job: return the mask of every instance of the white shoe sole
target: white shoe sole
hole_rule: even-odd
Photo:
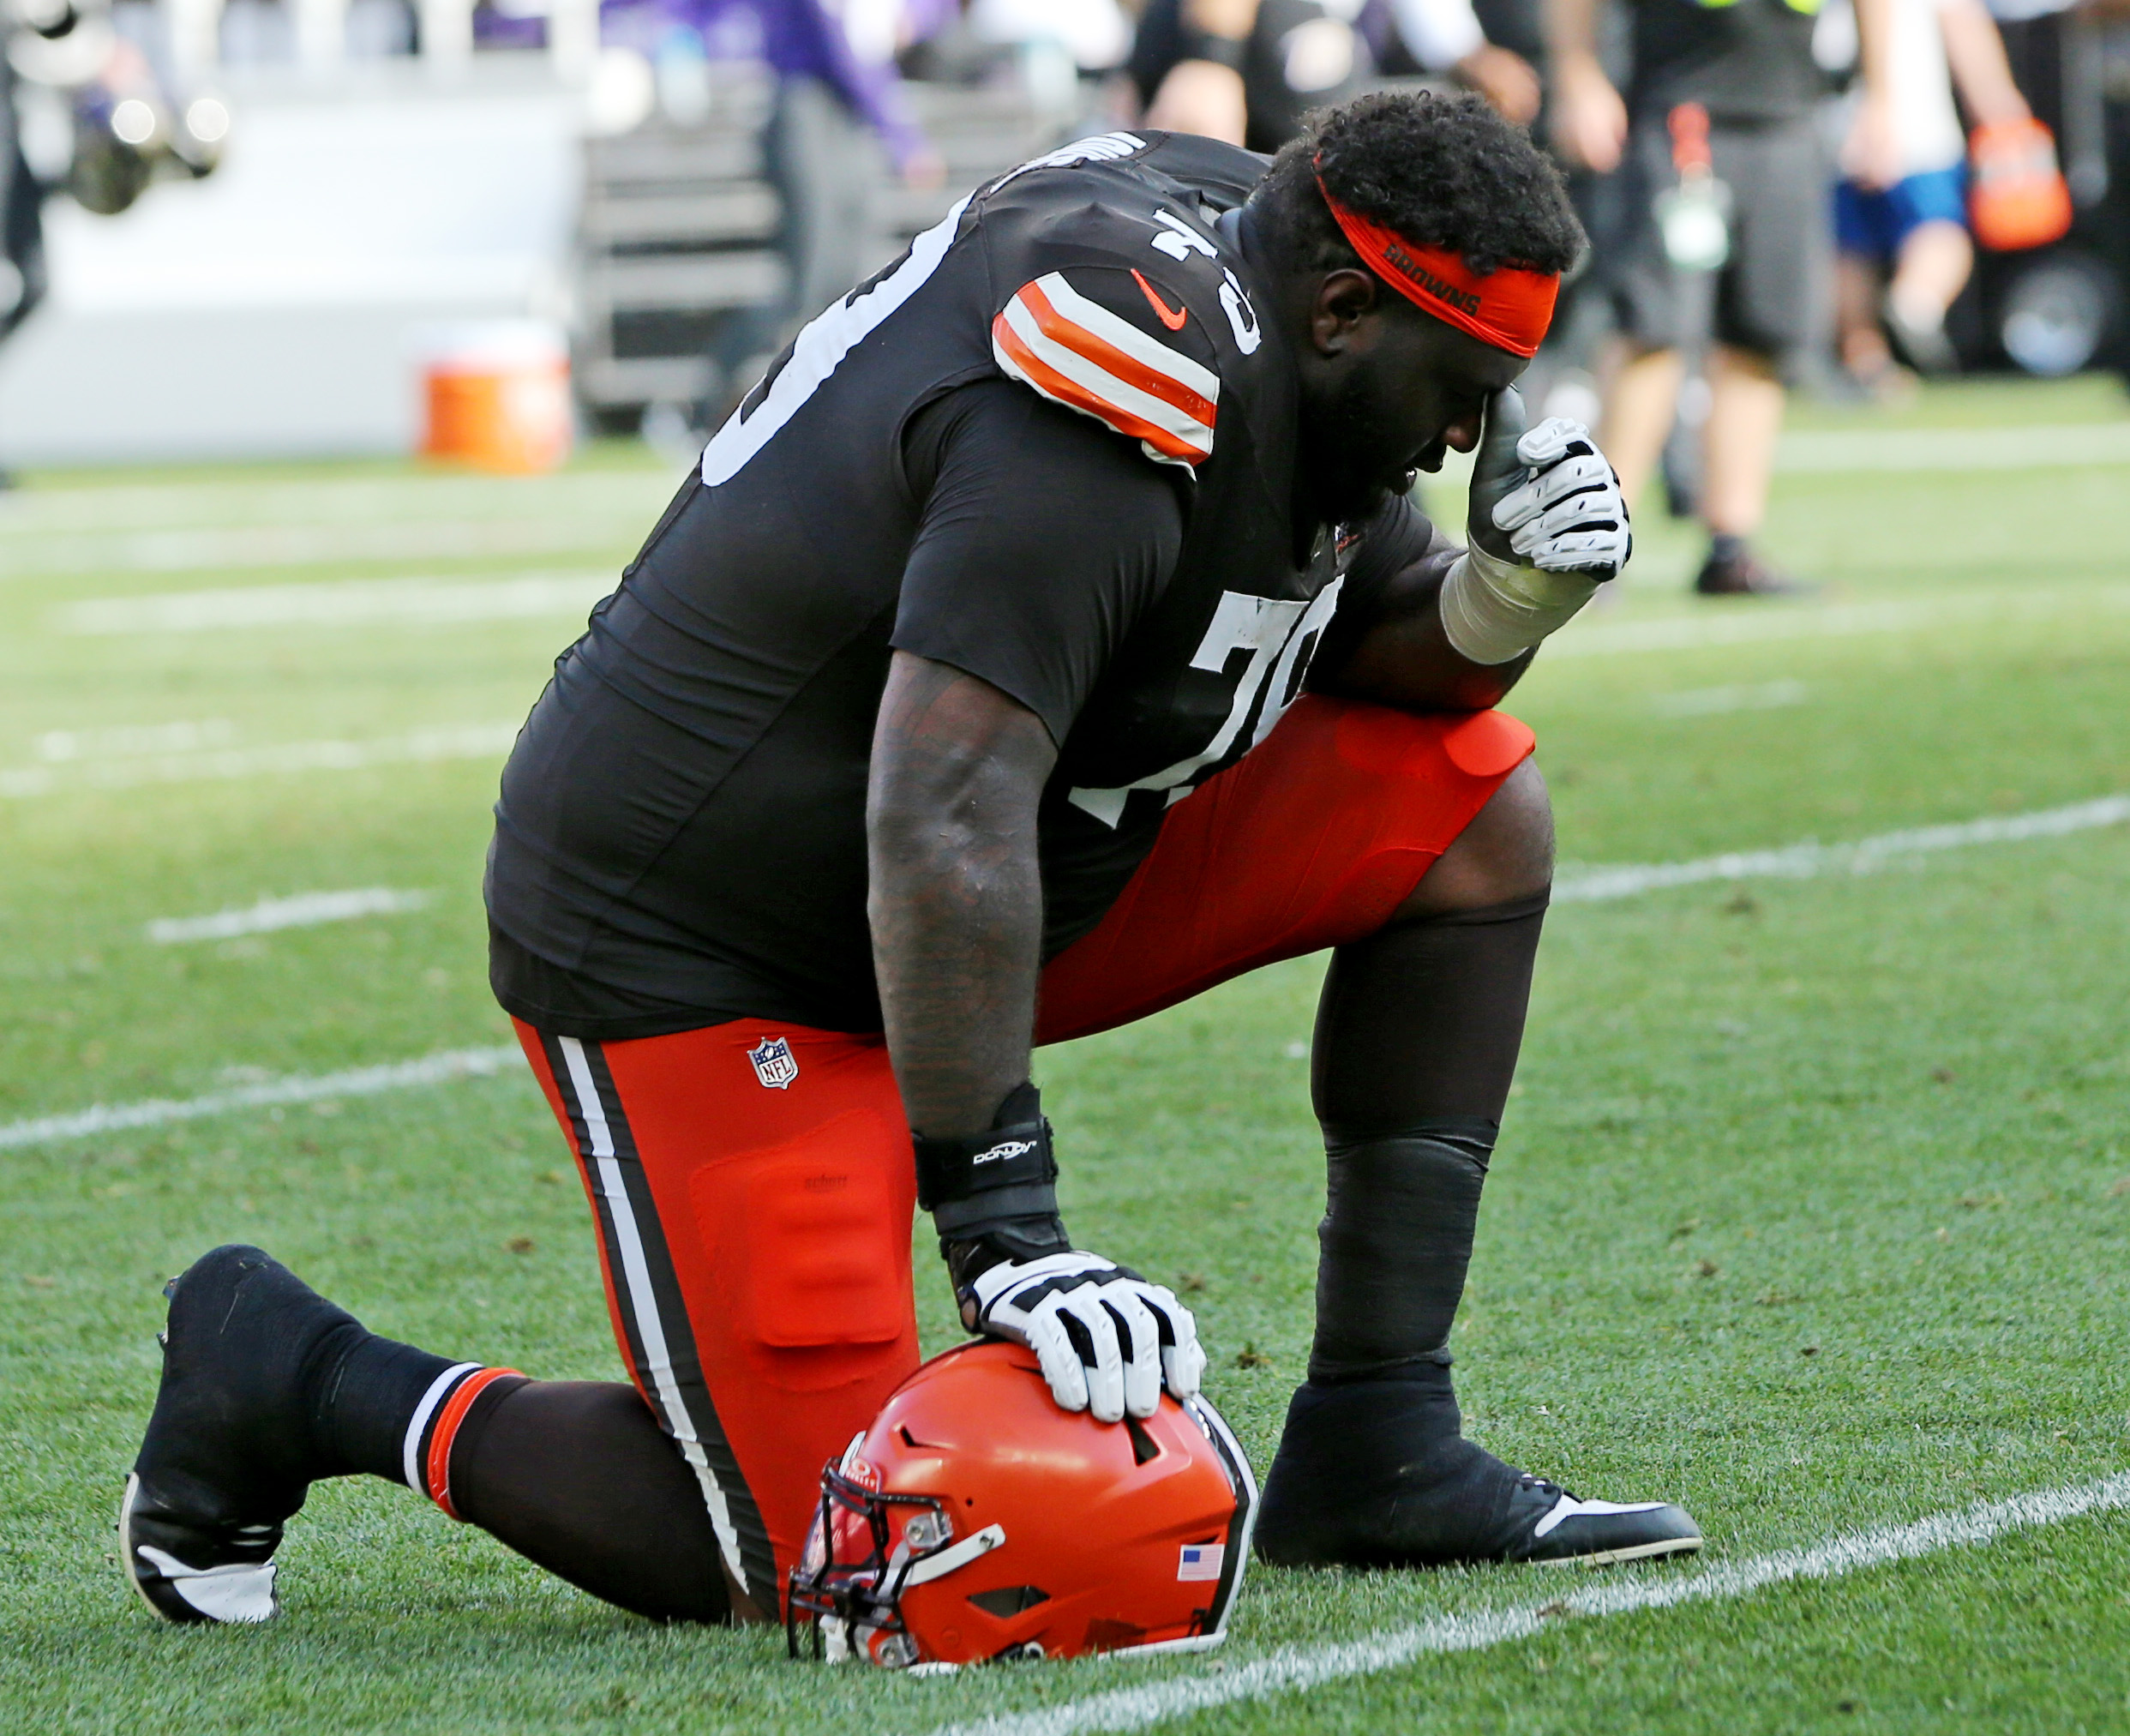
[[[155,1603],[140,1582],[131,1529],[132,1515],[140,1485],[139,1475],[129,1471],[119,1510],[117,1523],[120,1564],[128,1584],[159,1622],[170,1619]]]
[[[1539,1559],[1527,1565],[1554,1568],[1593,1568],[1641,1559],[1695,1553],[1704,1546],[1702,1538],[1676,1538],[1573,1556]]]
[[[140,1487],[138,1474],[129,1473],[120,1507],[118,1524],[122,1567],[130,1584],[159,1619],[177,1625],[177,1619],[157,1604],[139,1577],[138,1559],[143,1553],[158,1559],[172,1592],[200,1620],[214,1625],[260,1625],[279,1617],[281,1607],[275,1589],[276,1569],[272,1560],[262,1563],[231,1563],[205,1570],[194,1569],[160,1549],[136,1544],[132,1533],[132,1519]]]

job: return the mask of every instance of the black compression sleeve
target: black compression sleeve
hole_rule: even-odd
[[[924,507],[908,562],[891,641],[895,647],[955,666],[988,682],[1035,712],[1060,742],[1119,644],[1168,582],[1182,545],[1185,478],[1145,458],[1135,443],[1004,378],[963,385],[915,417],[904,442],[906,474]]]

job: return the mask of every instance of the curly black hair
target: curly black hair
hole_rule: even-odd
[[[1268,243],[1294,268],[1326,272],[1361,266],[1319,195],[1317,178],[1343,204],[1413,242],[1455,250],[1473,272],[1484,275],[1504,265],[1563,273],[1578,261],[1587,243],[1557,167],[1526,135],[1476,95],[1443,96],[1424,92],[1371,93],[1306,117],[1304,133],[1284,147],[1253,196]]]

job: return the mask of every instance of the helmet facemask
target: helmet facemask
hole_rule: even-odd
[[[951,1571],[1005,1542],[1003,1529],[990,1524],[957,1544],[947,1502],[936,1496],[884,1492],[868,1488],[833,1463],[823,1468],[821,1501],[799,1563],[792,1573],[786,1604],[787,1651],[794,1659],[801,1655],[801,1618],[811,1629],[811,1654],[817,1661],[838,1661],[858,1657],[886,1667],[903,1668],[919,1663],[921,1653],[900,1609],[903,1590]],[[845,1455],[844,1468],[864,1463],[857,1456],[861,1434]]]

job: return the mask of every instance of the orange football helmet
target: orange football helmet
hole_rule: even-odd
[[[927,1362],[893,1393],[873,1424],[823,1473],[821,1505],[787,1597],[787,1642],[794,1657],[810,1624],[813,1655],[903,1667],[1129,1650],[1203,1649],[1220,1643],[1244,1574],[1257,1493],[1247,1462],[1228,1427],[1201,1397],[1181,1405],[1164,1393],[1155,1415],[1108,1425],[1058,1408],[1031,1353],[1018,1345],[989,1340],[962,1347]]]

